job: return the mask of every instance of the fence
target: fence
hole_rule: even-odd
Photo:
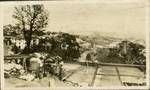
[[[27,70],[27,68],[26,61],[29,56],[30,55],[10,55],[12,56],[8,55],[10,56],[4,56],[4,62],[8,60],[21,60],[22,64],[23,67],[26,72]]]

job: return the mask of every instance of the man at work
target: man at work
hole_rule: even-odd
[[[30,68],[29,68],[31,72],[31,73],[35,75],[35,78],[37,78],[41,79],[41,70],[43,65],[42,60],[41,61],[38,55],[38,54],[35,53],[35,55],[34,53],[30,59]]]

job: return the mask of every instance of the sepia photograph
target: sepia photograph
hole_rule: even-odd
[[[3,66],[2,71],[1,83],[3,83],[3,87],[7,89],[8,88],[59,88],[57,87],[66,88],[101,88],[105,87],[110,88],[117,87],[128,88],[132,87],[141,88],[146,88],[149,84],[148,72],[149,64],[149,58],[146,56],[149,55],[147,50],[149,41],[147,38],[149,38],[149,30],[147,30],[147,11],[150,5],[143,0],[137,0],[134,2],[128,2],[124,0],[118,0],[119,2],[112,1],[106,0],[108,2],[102,2],[103,0],[97,1],[99,0],[87,1],[78,0],[76,1],[41,1],[34,3],[28,2],[24,3],[22,2],[11,4],[8,2],[2,7],[3,20],[0,21],[3,26],[3,39],[3,62],[0,64]]]

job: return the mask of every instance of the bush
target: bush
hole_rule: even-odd
[[[51,54],[53,56],[60,56],[63,60],[67,61],[68,60],[72,60],[77,58],[80,57],[80,47],[76,40],[76,37],[73,35],[66,33],[56,33],[51,37],[47,37],[43,39],[40,39],[40,41],[38,45],[32,45],[31,48],[31,52],[29,53],[40,52],[45,52]],[[26,50],[29,50],[25,48],[23,52],[23,53],[27,53],[28,51]]]

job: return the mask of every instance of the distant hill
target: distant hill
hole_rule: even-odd
[[[85,34],[81,35],[83,34],[79,35],[79,36],[81,39],[90,43],[93,43],[104,46],[109,44],[113,42],[122,40],[123,39],[113,37],[110,35],[104,35],[103,33],[103,35],[96,33],[88,33],[90,34]]]
[[[78,34],[81,39],[90,43],[95,43],[95,44],[104,46],[112,43],[113,42],[118,42],[126,39],[127,40],[132,41],[136,43],[138,43],[144,45],[145,45],[145,40],[140,40],[139,38],[139,40],[132,38],[124,38],[120,37],[113,33],[102,33],[92,32],[90,33],[82,33]]]

